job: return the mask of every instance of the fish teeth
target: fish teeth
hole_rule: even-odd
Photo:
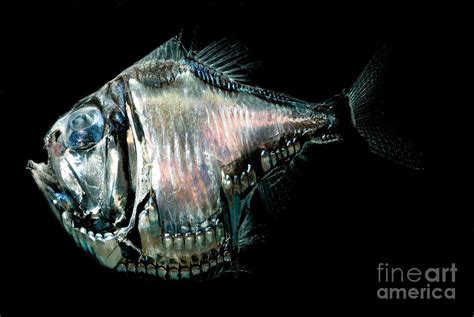
[[[127,272],[127,268],[125,264],[124,263],[120,263],[117,267],[116,269],[118,272],[122,272],[123,273]]]
[[[76,231],[76,236],[82,249],[92,255],[94,255],[93,247],[92,247],[95,242],[95,239],[91,239],[88,232],[87,231],[84,227],[81,227],[77,233],[77,228],[73,229]],[[92,235],[94,234],[91,231]]]
[[[321,140],[324,141],[337,141],[337,140],[339,137],[339,135],[335,134],[330,133],[332,134],[326,134],[322,135]]]
[[[194,247],[194,235],[190,233],[186,233],[185,236],[184,242],[185,248],[185,250],[190,251],[192,251]]]
[[[189,279],[190,277],[190,271],[188,267],[184,267],[180,269],[180,275],[181,279]]]
[[[92,240],[90,236],[91,232],[89,232],[89,246],[94,255],[96,256],[100,263],[109,268],[113,268],[119,263],[122,258],[122,252],[117,240],[113,234],[108,232],[103,235],[99,233],[95,234],[94,240]]]
[[[62,216],[65,228],[68,228],[70,233],[77,245],[81,247],[85,251],[95,256],[100,263],[109,268],[115,268],[122,258],[122,251],[117,241],[111,232],[106,232],[102,237],[102,234],[91,231],[87,231],[85,227],[77,228],[69,227],[69,217],[70,215],[63,213]]]
[[[291,156],[292,156],[296,153],[295,152],[294,146],[292,141],[291,140],[287,142],[288,155]]]
[[[225,178],[223,182],[223,186],[225,194],[229,196],[232,196],[233,192],[233,189],[234,185],[232,179],[229,175],[225,175]]]
[[[261,163],[263,171],[266,172],[270,170],[272,166],[271,162],[270,155],[266,150],[262,150],[261,155]]]
[[[215,258],[213,258],[209,260],[209,262],[210,268],[215,267],[217,264],[217,262]]]
[[[146,272],[145,266],[144,263],[141,262],[137,264],[136,269],[137,273],[141,274],[145,274]]]
[[[169,260],[166,256],[162,255],[157,255],[155,259],[154,263],[157,269],[157,271],[159,266],[166,267],[168,265],[169,261]]]
[[[278,161],[282,161],[283,159],[283,157],[281,152],[278,148],[275,152],[276,157]]]
[[[224,235],[224,227],[222,223],[218,223],[216,226],[216,242],[219,244],[223,244],[225,236]]]
[[[195,242],[196,248],[197,250],[201,250],[205,248],[205,237],[203,233],[202,232],[198,232],[200,233],[196,234],[196,238]]]
[[[156,276],[157,272],[156,273],[156,269],[154,265],[150,263],[150,264],[147,265],[146,269],[146,273],[150,275]]]
[[[244,192],[248,189],[249,185],[249,182],[247,173],[245,171],[241,173],[240,181],[241,185],[241,189],[243,193]]]
[[[299,152],[301,150],[301,146],[299,141],[295,138],[293,140],[294,150],[295,148],[295,153]]]
[[[209,220],[207,220],[203,221],[202,223],[200,223],[199,227],[202,229],[206,229],[209,225],[210,221],[209,223]]]
[[[184,242],[183,238],[181,234],[176,234],[174,238],[174,248],[176,251],[180,251],[183,250],[184,246]]]
[[[201,273],[200,262],[200,258],[198,256],[194,255],[191,258],[192,265],[191,270],[191,271],[193,275],[197,275]]]
[[[217,265],[217,257],[218,255],[217,250],[213,249],[212,248],[209,252],[209,264],[211,268]]]
[[[272,167],[275,167],[277,164],[277,158],[276,153],[272,151],[270,154],[271,164]]]
[[[235,195],[240,195],[241,191],[241,185],[240,181],[239,176],[235,175],[234,177],[233,184],[233,191]]]
[[[89,251],[94,257],[95,255],[93,247],[96,243],[95,235],[94,232],[90,231],[88,231],[86,238],[87,244],[89,248]]]
[[[221,248],[219,252],[217,249],[210,249],[208,253],[196,254],[192,255],[189,263],[185,264],[176,258],[169,258],[164,265],[154,265],[153,263],[149,263],[148,260],[135,262],[133,261],[121,261],[116,267],[117,272],[129,273],[146,274],[152,276],[157,276],[163,279],[173,280],[184,279],[189,279],[193,276],[199,276],[199,275],[207,272],[218,264],[232,261],[232,255],[229,250],[224,250]]]
[[[78,237],[79,243],[83,250],[87,252],[89,252],[89,249],[86,241],[87,233],[86,229],[83,227],[82,226],[79,230]]]
[[[231,253],[229,251],[225,251],[223,257],[225,262],[230,262],[231,260]]]
[[[239,175],[227,175],[223,176],[222,185],[225,194],[229,197],[236,195],[240,195],[246,191],[252,185],[256,184],[257,178],[256,173],[253,167],[248,163],[246,171],[244,171]],[[270,154],[264,150],[262,152],[262,166],[265,170],[269,170],[271,167]]]
[[[194,276],[199,275],[201,273],[200,266],[198,265],[194,265],[191,267],[191,271]]]
[[[166,233],[163,237],[163,246],[165,250],[166,251],[170,251],[172,248],[173,244],[173,240],[170,234],[168,233]]]
[[[247,172],[248,178],[248,182],[250,186],[256,185],[257,179],[256,173],[253,167],[249,164],[248,163],[246,174]]]
[[[209,228],[206,228],[205,235],[206,241],[209,246],[213,245],[215,242],[215,232],[211,227],[207,227]]]
[[[210,266],[209,267],[209,262],[206,258],[201,261],[201,269],[203,273],[204,273],[208,271]]]
[[[168,270],[168,276],[169,280],[178,280],[179,278],[179,272],[178,268],[174,267]]]
[[[165,279],[167,274],[167,273],[166,269],[162,266],[159,266],[156,271],[157,271],[157,274],[160,278]]]
[[[282,159],[285,160],[288,156],[288,151],[286,147],[282,147],[280,151],[281,153]]]
[[[131,262],[125,262],[125,271],[129,272],[145,274],[156,276],[170,280],[179,279],[188,279],[192,275],[198,275],[208,271],[219,263],[219,261],[224,262],[224,253],[219,253],[216,249],[224,243],[224,225],[217,219],[210,219],[195,226],[194,230],[184,233],[172,234],[167,232],[162,235],[160,239],[161,245],[159,253],[152,257],[145,255],[144,262],[135,262],[135,268],[131,267]],[[109,239],[112,241],[116,241],[112,234],[107,234],[107,237],[102,240],[103,243]],[[117,265],[117,271],[124,271],[123,265]],[[91,236],[97,241],[101,241],[91,232]],[[152,259],[153,263],[148,262]]]
[[[66,211],[62,213],[62,222],[65,229],[71,236],[72,234],[73,222],[71,213]]]
[[[134,273],[136,273],[136,265],[132,262],[131,262],[127,264],[127,272]]]

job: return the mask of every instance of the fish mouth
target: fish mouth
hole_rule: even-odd
[[[118,272],[123,272],[148,275],[170,280],[214,277],[220,275],[222,271],[230,266],[232,261],[231,245],[225,230],[224,221],[224,212],[217,212],[206,220],[188,227],[182,227],[178,230],[169,233],[161,221],[154,195],[150,194],[145,200],[137,217],[137,224],[128,236],[136,245],[141,245],[140,255],[136,256],[131,255],[121,261],[116,268]],[[133,236],[140,237],[139,241],[133,240]]]
[[[221,275],[222,271],[228,269],[232,264],[232,254],[225,233],[223,224],[218,217],[211,224],[207,221],[201,224],[196,231],[172,234],[166,233],[156,236],[149,230],[144,219],[146,215],[141,213],[138,228],[142,242],[142,253],[140,257],[136,258],[125,258],[117,265],[116,270],[121,272],[151,276],[156,276],[162,279],[173,280],[180,280],[194,278],[206,278]],[[147,230],[149,234],[145,233]]]
[[[101,264],[110,268],[114,268],[122,258],[121,251],[116,236],[114,232],[108,232],[96,233],[83,227],[78,225],[73,219],[73,210],[72,203],[68,195],[62,192],[50,164],[40,163],[36,163],[30,160],[27,164],[27,168],[30,172],[38,187],[45,197],[53,213],[65,230],[74,240],[78,246],[95,256]]]
[[[30,160],[27,167],[40,190],[44,195],[53,213],[66,231],[80,248],[97,259],[100,264],[116,271],[156,277],[167,280],[181,280],[219,276],[232,265],[232,254],[224,228],[222,213],[218,213],[211,219],[205,221],[187,231],[172,234],[164,232],[154,232],[150,226],[150,220],[157,208],[152,199],[138,216],[138,223],[129,235],[139,237],[135,239],[130,239],[120,234],[121,227],[114,228],[111,232],[96,232],[90,227],[82,226],[79,221],[74,221],[73,208],[66,199],[67,195],[62,192],[50,164],[36,163]]]
[[[27,164],[27,170],[29,170],[32,176],[40,190],[44,195],[54,214],[57,219],[61,222],[61,209],[58,203],[58,198],[56,194],[61,192],[57,181],[53,171],[48,161],[48,164],[42,163],[36,163],[30,159]]]

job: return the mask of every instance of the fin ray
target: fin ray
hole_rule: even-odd
[[[218,41],[213,42],[199,52],[189,58],[208,68],[212,71],[226,76],[229,80],[237,82],[239,81],[243,81],[247,78],[243,72],[251,69],[258,65],[254,62],[248,62],[244,61],[248,58],[248,49],[239,42],[232,43],[225,38]]]
[[[181,40],[181,34],[180,34],[173,37],[167,41],[151,52],[135,64],[137,64],[155,60],[159,60],[164,61],[168,60],[179,61],[186,57],[186,52],[183,47]]]
[[[351,112],[351,120],[359,135],[364,138],[368,146],[369,150],[373,153],[386,158],[394,162],[410,168],[422,169],[422,164],[421,155],[410,142],[404,140],[393,133],[392,130],[383,117],[381,97],[383,91],[385,67],[385,63],[389,52],[388,48],[381,48],[374,56],[356,80],[347,95]]]

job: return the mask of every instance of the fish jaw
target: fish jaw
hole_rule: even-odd
[[[119,247],[117,238],[112,232],[106,233],[98,233],[96,234],[91,231],[87,231],[84,227],[79,227],[75,225],[72,214],[73,206],[72,199],[66,194],[61,191],[52,171],[49,165],[42,163],[36,163],[30,160],[27,166],[38,187],[45,197],[52,211],[56,218],[62,225],[64,229],[74,240],[78,246],[95,257],[103,265],[109,268],[115,268],[118,263],[122,258],[121,248]]]
[[[27,167],[30,171],[38,187],[45,197],[56,218],[60,221],[64,229],[74,240],[78,246],[96,258],[103,265],[109,268],[114,268],[122,258],[121,249],[118,244],[117,238],[113,232],[103,233],[95,233],[92,231],[88,231],[83,227],[78,227],[75,223],[73,219],[74,202],[68,195],[62,192],[54,174],[50,166],[44,163],[37,163],[29,161]]]
[[[30,172],[33,178],[39,189],[45,197],[56,219],[62,222],[61,214],[57,199],[55,193],[59,192],[58,187],[56,180],[52,174],[50,167],[44,163],[36,163],[32,160],[28,160],[27,168]]]

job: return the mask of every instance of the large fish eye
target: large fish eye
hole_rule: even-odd
[[[96,144],[102,138],[104,127],[104,120],[102,114],[96,107],[88,106],[77,110],[70,114],[69,121],[68,119],[65,141],[67,147],[75,149],[86,149]]]

